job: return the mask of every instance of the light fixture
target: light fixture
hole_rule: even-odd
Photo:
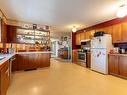
[[[72,31],[72,32],[76,32],[77,30],[75,26],[73,26]]]
[[[123,4],[125,5],[121,5],[118,10],[117,13],[117,17],[121,18],[126,16],[127,14],[127,5]]]

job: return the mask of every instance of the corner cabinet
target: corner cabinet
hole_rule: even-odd
[[[109,55],[109,74],[119,76],[125,78],[127,78],[127,56],[125,55],[117,54],[119,55]]]

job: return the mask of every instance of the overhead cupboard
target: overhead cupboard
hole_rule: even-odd
[[[127,42],[127,22],[123,22],[123,23],[113,25],[101,28],[98,28],[94,30],[90,31],[85,31],[87,32],[81,31],[80,32],[76,34],[76,45],[80,45],[80,41],[82,40],[89,39],[92,35],[94,32],[103,31],[108,34],[111,34],[112,38],[112,43],[120,43]],[[84,38],[83,36],[84,33]]]

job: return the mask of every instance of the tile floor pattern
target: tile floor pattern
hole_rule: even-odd
[[[12,82],[8,90],[8,91],[7,95],[127,95],[127,80],[108,75],[104,75],[97,73],[85,68],[79,66],[75,64],[58,62],[58,61],[52,59],[51,62],[52,63],[50,67],[33,71],[21,72],[17,72],[13,74]]]

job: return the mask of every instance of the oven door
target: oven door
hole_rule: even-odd
[[[85,64],[86,62],[86,53],[78,53],[78,62]]]

